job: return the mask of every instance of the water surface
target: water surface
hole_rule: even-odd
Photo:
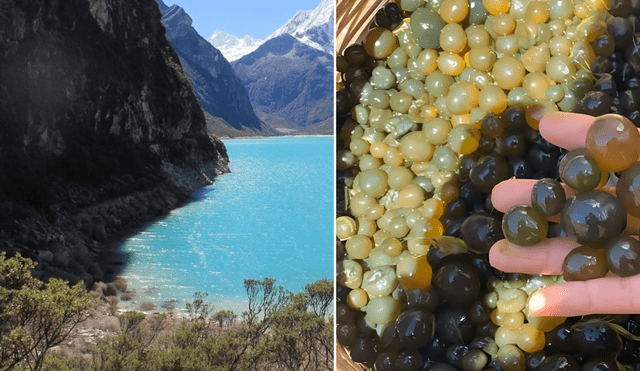
[[[173,211],[166,217],[125,241],[121,248],[130,258],[122,275],[129,281],[129,287],[137,292],[134,297],[135,302],[150,301],[159,306],[167,300],[176,299],[176,308],[183,308],[196,291],[207,292],[216,309],[233,309],[239,314],[245,309],[246,295],[243,284],[245,278],[262,280],[267,277],[275,278],[277,283],[294,292],[302,291],[306,284],[322,278],[332,278],[333,268],[333,139],[329,137],[292,137],[282,138],[225,140],[232,173],[219,176],[213,185],[195,192],[196,201]],[[135,304],[122,302],[124,308]]]

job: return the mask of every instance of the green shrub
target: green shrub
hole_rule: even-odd
[[[30,272],[35,266],[35,262],[17,255],[7,260],[5,252],[0,252],[0,324],[0,369],[4,370],[19,366],[34,370],[41,369],[47,351],[63,342],[71,337],[76,326],[88,318],[88,310],[92,304],[91,296],[86,292],[82,281],[71,288],[66,281],[53,278],[46,284],[32,277]]]

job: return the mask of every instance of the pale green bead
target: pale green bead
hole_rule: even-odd
[[[376,67],[372,72],[372,76],[370,80],[371,85],[378,89],[389,89],[395,84],[396,80],[394,74],[388,69],[384,67]]]

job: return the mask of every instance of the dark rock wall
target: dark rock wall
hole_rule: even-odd
[[[228,171],[228,158],[222,142],[206,133],[205,117],[183,71],[178,57],[166,37],[158,4],[153,0],[0,0],[0,251],[18,252],[38,260],[37,274],[43,277],[58,276],[75,281],[101,279],[115,269],[104,267],[100,260],[104,253],[104,243],[135,226],[139,226],[188,201],[191,191],[208,183],[217,175]]]

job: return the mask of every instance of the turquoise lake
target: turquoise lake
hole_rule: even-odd
[[[208,300],[214,306],[214,310],[231,309],[238,314],[247,309],[244,279],[276,278],[276,283],[293,292],[301,292],[307,283],[333,276],[333,226],[334,220],[333,137],[282,137],[278,138],[224,140],[230,160],[231,173],[218,176],[214,184],[195,192],[195,201],[173,211],[169,215],[126,240],[120,249],[129,257],[122,275],[126,278],[134,295],[132,302],[121,302],[121,308],[134,307],[141,302],[150,301],[159,307],[168,300],[174,300],[176,309],[184,309],[196,291],[209,293]]]

